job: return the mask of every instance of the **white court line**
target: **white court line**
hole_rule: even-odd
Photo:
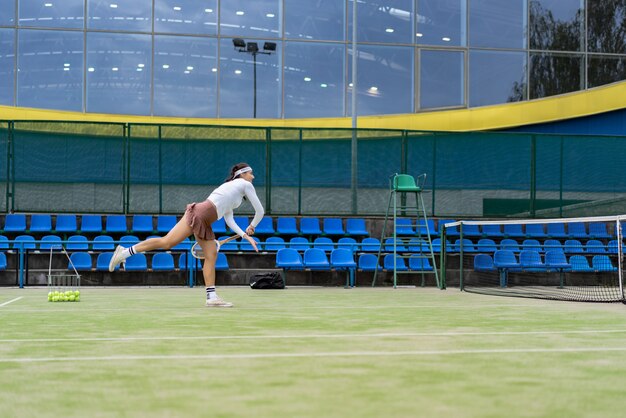
[[[362,310],[414,309],[474,309],[497,308],[516,308],[537,307],[537,304],[516,304],[460,305],[457,304],[453,305],[379,305],[357,306],[297,306],[291,305],[257,306],[237,306],[233,309],[223,310],[218,310],[222,312],[251,311],[296,310]],[[105,308],[89,307],[89,312],[139,312],[162,311],[181,311],[181,309],[187,311],[208,311],[203,302],[200,306],[195,307],[179,306],[165,307],[159,306],[140,308],[129,308],[125,307],[113,308]],[[20,309],[19,312],[24,313],[38,313],[43,314],[56,313],[77,312],[83,315],[84,311],[79,311],[75,309],[62,309]],[[575,307],[574,302],[552,301],[550,302],[563,303],[558,305],[552,305],[560,307],[567,306]],[[550,305],[545,304],[541,307],[546,307]],[[585,302],[585,306],[592,306]]]
[[[132,355],[77,357],[33,357],[11,358],[0,358],[0,363],[31,363],[61,361],[82,362],[105,361],[128,361],[151,360],[195,360],[218,359],[222,360],[235,359],[265,359],[290,358],[350,357],[384,357],[417,356],[466,355],[497,354],[505,354],[518,353],[522,354],[543,353],[626,352],[626,347],[568,347],[566,348],[532,348],[498,349],[448,350],[385,351],[326,352],[294,353],[272,353],[262,354],[258,353],[228,354],[184,355],[175,354],[171,355]]]
[[[0,307],[2,307],[18,300],[19,300],[23,298],[22,296],[15,298],[9,301],[5,302],[1,304],[0,303]]]
[[[348,333],[340,334],[298,334],[276,335],[238,335],[204,336],[167,336],[145,337],[103,337],[81,338],[47,338],[25,339],[0,339],[0,343],[57,342],[92,342],[104,341],[121,342],[144,341],[167,341],[190,340],[234,340],[291,339],[330,339],[353,338],[386,338],[409,337],[446,337],[469,336],[493,336],[542,335],[585,334],[626,333],[626,329],[615,329],[599,330],[593,329],[591,330],[563,330],[529,331],[457,332],[392,333],[378,333],[352,334]]]

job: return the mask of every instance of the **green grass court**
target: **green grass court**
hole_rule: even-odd
[[[221,296],[237,305],[231,309],[208,309],[203,306],[204,288],[83,288],[80,303],[47,303],[47,289],[0,289],[0,417],[515,417],[622,417],[626,408],[626,307],[620,304],[590,304],[483,296],[460,292],[456,289],[390,289],[292,288],[270,291],[226,287],[218,289]]]

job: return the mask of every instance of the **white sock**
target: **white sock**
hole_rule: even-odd
[[[207,287],[206,290],[207,300],[213,300],[218,298],[217,293],[216,295],[215,287],[213,286],[209,287]]]
[[[121,254],[124,260],[137,253],[136,249],[135,251],[135,246],[130,246],[132,247],[126,248],[124,249]]]

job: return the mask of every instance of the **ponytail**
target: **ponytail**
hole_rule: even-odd
[[[235,164],[235,165],[231,167],[229,175],[225,180],[224,182],[228,182],[233,180],[237,177],[235,177],[235,173],[239,170],[246,167],[250,167],[249,164],[245,163],[241,163]]]

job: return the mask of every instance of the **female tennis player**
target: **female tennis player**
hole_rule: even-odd
[[[238,235],[250,242],[254,249],[258,252],[255,240],[250,237],[255,233],[255,228],[264,216],[264,210],[256,194],[255,188],[252,184],[254,177],[252,168],[247,163],[240,163],[232,166],[229,176],[222,185],[213,191],[204,202],[188,204],[182,219],[163,237],[147,239],[129,248],[124,248],[118,245],[111,259],[109,266],[109,271],[114,271],[115,267],[134,254],[159,249],[170,249],[181,242],[192,233],[204,252],[203,274],[206,288],[206,307],[233,307],[232,303],[227,302],[219,298],[215,290],[215,265],[217,254],[214,233],[211,226],[213,222],[223,217],[227,225]],[[243,198],[247,198],[255,209],[255,215],[245,232],[234,221],[233,210],[241,205]]]

